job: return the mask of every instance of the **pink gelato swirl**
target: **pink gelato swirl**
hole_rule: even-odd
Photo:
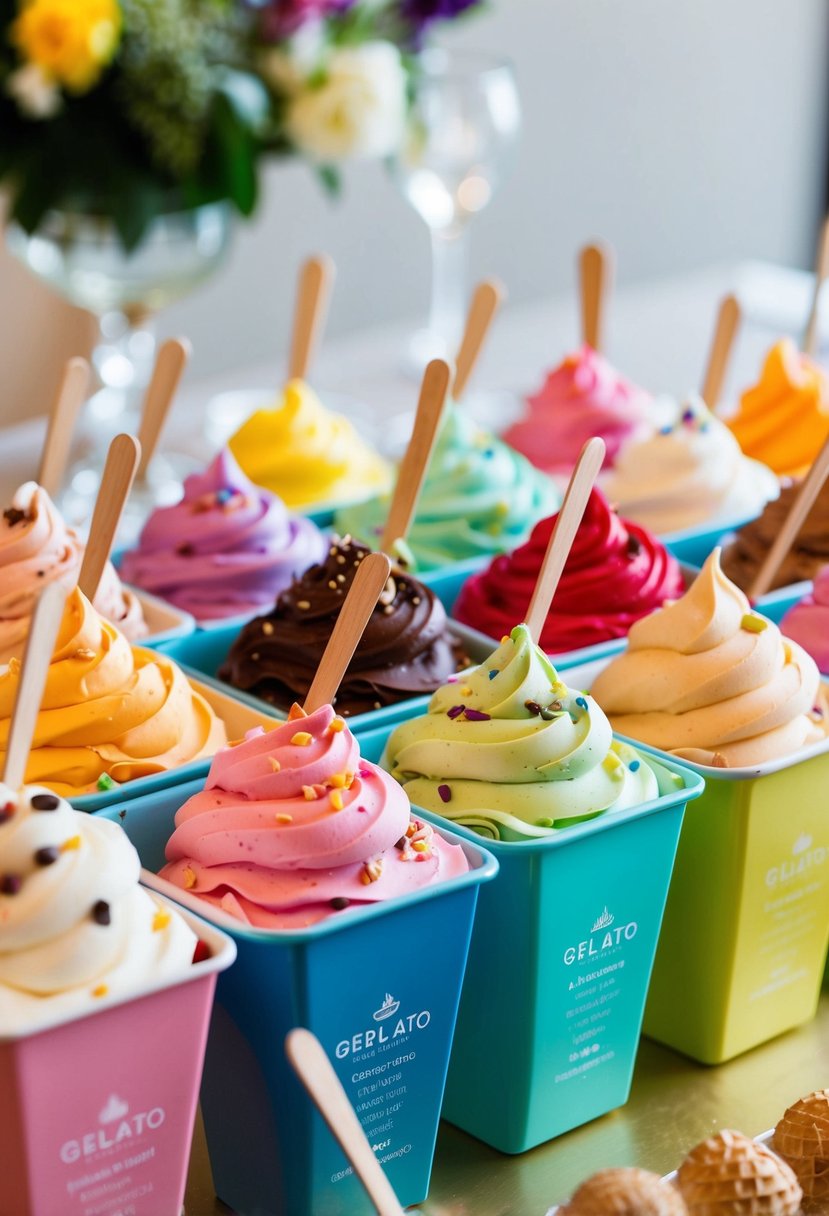
[[[68,527],[46,491],[34,482],[26,482],[18,489],[0,521],[0,663],[7,663],[12,656],[20,657],[24,648],[34,607],[44,586],[58,581],[71,590],[77,583],[85,548],[74,531]],[[148,631],[140,604],[134,594],[122,586],[113,566],[106,563],[95,598],[95,608],[131,641],[145,637]]]
[[[271,606],[279,593],[310,566],[322,560],[329,543],[312,521],[289,513],[279,497],[249,482],[227,447],[220,452],[203,474],[193,474],[185,480],[183,497],[177,505],[155,509],[145,524],[136,549],[124,555],[122,570],[128,580],[203,621],[256,613]]]
[[[204,790],[187,801],[177,812],[161,876],[250,925],[275,929],[303,928],[347,907],[394,899],[469,869],[461,847],[448,844],[426,824],[411,817],[411,806],[402,788],[383,770],[361,759],[357,740],[328,704],[307,717],[294,710],[297,716],[267,733],[253,732],[243,743],[216,754]]]
[[[786,612],[781,622],[781,631],[810,654],[823,674],[829,674],[829,565],[824,565],[815,578],[812,591]]]
[[[605,465],[612,466],[622,443],[649,432],[646,411],[651,399],[649,394],[621,376],[601,354],[585,343],[579,351],[566,357],[560,365],[549,373],[541,390],[527,399],[529,413],[506,431],[502,437],[537,467],[551,474],[569,474],[585,442],[594,435],[605,439],[607,451]]]

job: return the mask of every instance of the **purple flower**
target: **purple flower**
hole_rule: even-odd
[[[439,20],[452,20],[468,9],[478,4],[481,0],[400,0],[402,14],[405,20],[421,32],[425,27]]]
[[[308,21],[319,20],[345,11],[353,4],[355,0],[267,0],[263,3],[252,0],[251,7],[259,8],[260,16],[260,35],[267,42],[278,42],[292,34]]]

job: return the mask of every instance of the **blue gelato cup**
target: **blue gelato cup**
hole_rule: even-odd
[[[499,863],[498,878],[481,892],[447,1084],[443,1114],[446,1119],[505,1153],[520,1153],[623,1105],[628,1098],[648,987],[685,806],[702,793],[703,780],[682,765],[640,748],[656,771],[661,796],[640,806],[586,820],[540,841],[485,841]],[[368,760],[380,760],[390,729],[361,735],[361,752]],[[453,823],[452,830],[470,844],[482,840],[475,832]],[[443,829],[445,819],[417,811]]]
[[[159,891],[222,928],[237,946],[237,963],[220,978],[208,1041],[201,1098],[215,1191],[234,1211],[262,1216],[361,1216],[374,1211],[346,1160],[285,1059],[284,1038],[295,1025],[310,1028],[323,1044],[403,1205],[420,1203],[427,1196],[444,1085],[479,887],[495,876],[499,865],[480,843],[440,829],[446,838],[462,846],[471,867],[468,873],[389,902],[352,909],[301,931],[269,931],[250,928],[158,878],[153,884]],[[122,822],[147,867],[156,871],[162,864],[176,809],[203,784],[195,781],[130,802]]]

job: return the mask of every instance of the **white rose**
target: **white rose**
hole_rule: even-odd
[[[395,151],[401,142],[406,118],[406,74],[399,51],[392,43],[377,41],[354,47],[339,48],[332,51],[325,66],[325,80],[320,84],[306,87],[292,97],[287,109],[286,124],[288,135],[300,151],[321,162],[339,161],[351,158],[381,158]]]

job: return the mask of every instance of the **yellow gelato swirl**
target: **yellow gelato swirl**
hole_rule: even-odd
[[[279,495],[290,508],[305,508],[323,504],[353,501],[387,489],[391,483],[391,467],[360,439],[349,420],[325,409],[315,394],[303,380],[293,379],[286,386],[282,403],[275,408],[256,410],[229,441],[230,450],[244,471],[254,482]]]
[[[732,767],[751,766],[787,756],[825,737],[828,720],[817,704],[821,697],[818,667],[800,646],[782,637],[775,624],[752,612],[745,594],[722,574],[719,548],[714,551],[686,595],[635,623],[630,630],[627,651],[613,660],[594,682],[592,692],[620,733],[698,763]]]
[[[519,625],[481,666],[466,672],[434,693],[427,714],[398,725],[389,738],[383,764],[403,785],[412,803],[468,827],[489,838],[516,841],[547,837],[579,820],[637,805],[658,796],[657,779],[650,768],[630,745],[613,740],[608,718],[590,696],[570,689],[563,683],[546,655],[533,643],[526,625]]]
[[[791,339],[783,339],[772,347],[767,354],[759,382],[743,394],[738,411],[728,424],[746,455],[766,464],[780,476],[799,476],[811,465],[829,434],[829,376],[817,363],[800,353]]]
[[[105,774],[119,784],[211,756],[227,742],[225,728],[206,701],[192,688],[181,670],[165,655],[131,646],[114,626],[102,619],[77,588],[68,597],[43,696],[25,776],[26,782],[43,785],[63,796],[76,796],[95,789],[99,778]],[[14,657],[0,672],[0,764],[4,765],[11,718],[20,678],[20,661]]]

